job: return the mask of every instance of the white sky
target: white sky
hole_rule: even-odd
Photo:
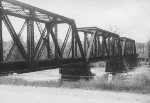
[[[115,30],[122,36],[128,37],[134,39],[139,42],[146,42],[150,36],[150,9],[149,11],[150,5],[150,0],[17,0],[37,7],[38,7],[49,11],[58,14],[74,19],[78,27],[96,26],[102,29],[113,31]]]

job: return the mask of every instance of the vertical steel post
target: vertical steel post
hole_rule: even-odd
[[[115,37],[113,37],[113,53],[114,51],[113,55],[115,56],[116,52],[115,47]]]
[[[100,42],[100,38],[98,36],[98,58],[100,56],[101,46]]]
[[[115,38],[114,42],[115,54],[116,56],[117,54],[117,45],[116,47],[117,43],[117,39]]]
[[[136,54],[136,50],[135,39],[133,45],[134,43],[134,54]]]
[[[105,38],[103,36],[102,38],[102,56],[105,56],[105,44],[104,41],[105,43]]]
[[[106,38],[104,38],[104,44],[106,52],[108,57],[110,56],[110,54],[106,40]]]
[[[117,41],[115,42],[117,42],[116,47],[117,45],[117,54],[118,56],[120,52],[119,51],[119,39],[117,37]]]
[[[132,43],[132,54],[134,54],[134,40]]]
[[[121,42],[120,38],[118,38],[118,55],[122,56],[122,49]]]
[[[129,43],[129,52],[130,50],[129,54],[131,54],[131,40]]]
[[[128,50],[127,48],[128,52],[128,56],[130,53],[130,41],[128,41]]]
[[[27,50],[28,60],[29,64],[31,60],[31,54],[30,56],[31,52],[30,54],[31,50],[30,45],[31,44],[30,35],[30,22],[31,21],[27,20]]]
[[[131,54],[133,54],[133,40],[131,43]]]
[[[56,41],[58,42],[58,30],[57,25],[56,23],[54,28],[55,30],[54,29],[55,37]],[[57,59],[58,58],[57,47],[55,45],[55,59]]]
[[[91,55],[93,57],[94,54],[94,42],[95,42],[93,38],[93,43],[92,42]],[[94,34],[93,34],[94,35]],[[94,37],[95,37],[95,36]],[[91,42],[91,41],[90,42]]]
[[[0,61],[3,61],[3,45],[2,32],[2,8],[0,8],[0,57]],[[0,3],[0,7],[3,6],[1,4],[1,0]]]
[[[76,58],[78,54],[77,49],[77,40],[75,38],[75,56]]]
[[[127,45],[126,52],[128,56],[129,48],[129,42],[127,42],[127,43],[126,47]]]
[[[122,56],[124,56],[126,52],[125,53],[126,49],[126,40],[123,39],[122,42]]]
[[[97,44],[98,46],[97,41],[97,37],[98,37],[96,33],[95,36],[95,58],[97,55]]]
[[[80,38],[78,34],[77,28],[75,22],[73,20],[72,26],[75,39],[76,38],[79,49],[82,57],[83,59],[85,56],[84,52]]]
[[[103,39],[102,41],[102,35],[99,39],[100,47],[99,46],[100,52],[100,56],[102,56],[102,43]]]
[[[86,56],[87,50],[87,33],[84,32],[84,50]]]
[[[47,54],[49,60],[51,58],[50,49],[50,45],[49,36],[50,30],[48,28],[47,26],[47,41],[46,42]]]
[[[134,41],[132,41],[132,54],[134,54]]]
[[[124,52],[124,55],[128,54],[127,53],[127,41],[125,40]]]
[[[111,51],[110,46],[111,48],[110,43],[110,37],[108,37],[108,47],[109,53],[111,56]]]
[[[127,43],[127,54],[129,54],[129,40]]]
[[[113,56],[114,54],[114,44],[113,46],[114,42],[114,37],[112,37],[111,44],[111,50]]]
[[[34,23],[35,22],[31,21],[31,60],[33,63],[34,59]]]
[[[120,49],[119,45],[120,41],[118,37],[117,39],[117,54],[119,57],[120,53]]]
[[[27,21],[27,44],[28,52],[28,56],[29,64],[31,64],[32,65],[34,61],[34,21],[33,21],[29,19]],[[30,12],[30,16],[32,17],[33,16],[33,12],[31,10]]]
[[[74,40],[75,36],[74,33],[75,35],[74,31],[75,33],[74,28],[72,28],[72,59],[74,59]]]

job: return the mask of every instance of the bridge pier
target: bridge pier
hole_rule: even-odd
[[[115,59],[111,59],[107,60],[106,65],[106,69],[105,70],[106,72],[115,73],[119,73],[123,72],[127,70],[126,66],[124,62],[125,60],[122,58],[117,59],[119,58]]]
[[[84,65],[80,65],[68,67],[60,68],[60,70],[59,70],[61,75],[61,79],[64,80],[78,80],[82,79],[89,80],[93,78],[94,74],[90,71],[91,67],[87,64],[82,64]]]
[[[137,55],[136,55],[132,57],[127,57],[126,56],[125,61],[129,69],[130,70],[137,66],[138,66],[139,62],[138,61]]]
[[[126,72],[132,69],[137,66],[138,63],[137,56],[132,56],[134,57],[125,57],[114,59],[109,59],[106,63],[106,70],[104,71],[109,72],[113,74]]]

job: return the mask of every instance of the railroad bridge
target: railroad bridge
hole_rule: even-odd
[[[106,72],[121,72],[125,71],[125,64],[127,64],[129,60],[136,60],[137,55],[136,50],[135,41],[131,39],[125,37],[121,37],[117,34],[95,27],[89,27],[77,28],[74,20],[54,13],[49,12],[45,10],[35,7],[29,5],[15,0],[0,0],[0,73],[16,72],[20,72],[22,73],[42,70],[49,69],[61,68],[59,72],[63,75],[82,76],[87,76],[91,75],[89,67],[88,68],[89,63],[103,61],[107,61]],[[4,50],[5,46],[4,45],[5,38],[6,33],[9,34],[12,39],[11,45],[10,49]],[[14,58],[15,56],[15,52],[18,52],[21,59]],[[24,42],[22,39],[22,37],[24,34],[26,38]],[[17,19],[17,23],[15,24],[12,19]],[[21,25],[22,22],[22,26],[15,28],[16,25]],[[18,28],[21,29],[17,32]],[[39,37],[38,39],[35,37]]]

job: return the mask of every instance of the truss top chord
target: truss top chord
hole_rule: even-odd
[[[29,18],[34,20],[37,21],[45,23],[48,23],[50,21],[54,18],[58,19],[57,20],[57,23],[66,23],[70,24],[74,22],[74,20],[60,15],[44,10],[30,5],[20,2],[16,0],[1,0],[2,7],[3,11],[3,13],[14,16],[22,18]]]

